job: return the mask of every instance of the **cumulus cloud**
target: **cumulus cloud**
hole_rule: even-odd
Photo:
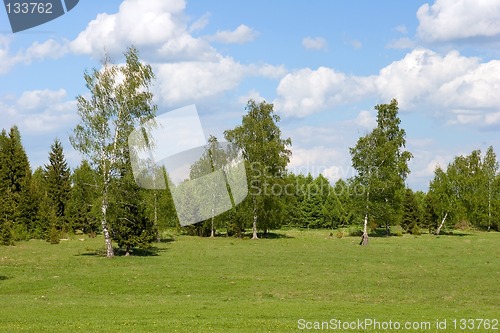
[[[425,41],[432,42],[437,42],[461,40],[475,38],[490,38],[500,36],[500,2],[496,0],[436,0],[434,4],[430,5],[427,3],[421,6],[417,12],[417,16],[419,23],[417,30],[418,37]]]
[[[20,55],[14,55],[10,54],[10,48],[11,38],[0,34],[0,74],[3,74],[7,72],[15,65],[21,61],[23,57]]]
[[[266,99],[263,97],[261,95],[257,90],[253,89],[249,91],[245,95],[238,97],[238,102],[243,105],[246,105],[249,100],[251,99],[257,102],[258,103],[265,101]]]
[[[59,43],[52,39],[50,39],[42,43],[35,42],[26,49],[20,50],[13,55],[10,50],[10,45],[13,39],[0,34],[0,74],[6,73],[18,64],[28,64],[35,60],[42,60],[48,58],[56,59],[64,56],[67,52],[67,42]]]
[[[430,109],[434,114],[445,115],[451,123],[483,123],[489,126],[497,126],[497,116],[492,116],[500,107],[500,59],[482,63],[480,58],[462,56],[457,50],[443,55],[424,48],[417,48],[408,53],[400,60],[394,62],[381,69],[378,75],[360,77],[346,74],[327,67],[320,67],[314,70],[307,68],[294,71],[284,76],[278,84],[275,104],[277,111],[286,116],[303,117],[366,98],[373,98],[387,101],[397,97],[401,109],[405,111],[414,111],[425,112]],[[366,115],[360,113],[358,121],[362,121]]]
[[[76,53],[91,54],[98,59],[105,51],[112,55],[121,54],[127,46],[134,45],[147,54],[151,53],[169,60],[179,58],[179,53],[183,58],[199,59],[208,55],[212,56],[216,53],[207,42],[201,39],[193,38],[189,33],[184,14],[185,0],[151,0],[147,1],[133,0],[125,0],[121,4],[117,13],[113,14],[102,13],[89,23],[85,30],[80,33],[70,44],[71,50]],[[203,20],[194,25],[195,30],[205,24]]]
[[[355,122],[355,124],[362,128],[370,130],[374,128],[377,124],[376,120],[376,116],[374,112],[373,111],[369,111],[363,110],[364,111],[360,111],[354,122]]]
[[[204,98],[216,95],[235,88],[240,82],[245,72],[245,68],[231,58],[225,57],[220,57],[218,61],[208,62],[194,62],[166,63],[154,65],[157,76],[158,85],[160,99],[167,104],[173,104],[183,102],[191,102]]]
[[[381,70],[375,82],[380,96],[386,100],[394,97],[398,98],[401,108],[414,109],[417,105],[421,107],[431,105],[447,111],[458,109],[489,111],[500,106],[500,97],[497,93],[500,82],[500,61],[494,60],[485,63],[481,63],[479,58],[461,56],[457,51],[451,51],[444,56],[426,49],[416,49],[409,53],[401,60],[394,62]]]
[[[373,90],[373,80],[369,77],[359,77],[347,75],[326,67],[320,67],[315,70],[308,68],[298,70],[288,74],[282,78],[277,88],[277,97],[275,104],[278,111],[288,116],[293,116],[302,117],[355,100]]]
[[[244,44],[253,41],[257,37],[258,33],[253,29],[247,26],[248,25],[240,24],[235,30],[231,31],[224,30],[222,31],[217,31],[213,36],[209,36],[208,40],[217,42],[225,44]]]
[[[321,37],[305,37],[302,41],[302,46],[307,49],[312,50],[323,50],[327,48],[327,40]]]
[[[71,124],[76,123],[77,119],[76,106],[76,101],[72,98],[68,100],[67,92],[63,89],[55,90],[39,90],[25,91],[19,96],[3,96],[0,100],[0,106],[3,110],[7,110],[9,117],[0,120],[0,128],[8,128],[16,124],[19,126],[22,133],[37,134],[42,134],[51,132],[58,129],[65,128]]]

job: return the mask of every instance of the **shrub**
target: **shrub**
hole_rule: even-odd
[[[470,223],[466,220],[462,220],[458,222],[454,225],[454,228],[463,231],[470,230],[472,227]]]
[[[368,229],[369,227],[370,232],[372,232],[372,233],[376,231],[378,227],[378,225],[374,220],[370,220],[368,224]]]
[[[419,226],[418,224],[414,224],[410,230],[410,233],[413,235],[421,235],[421,231]]]
[[[397,226],[391,226],[391,235],[399,236],[403,236],[404,231],[402,227],[399,225],[395,225]]]
[[[349,235],[352,236],[361,236],[363,233],[361,229],[359,227],[355,226],[351,226],[349,229]]]

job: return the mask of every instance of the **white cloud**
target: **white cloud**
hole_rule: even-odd
[[[386,46],[387,48],[396,49],[411,49],[415,47],[416,45],[415,41],[412,40],[406,37],[404,37],[392,41]]]
[[[444,115],[451,124],[485,124],[485,126],[497,126],[497,117],[489,115],[500,109],[500,59],[482,63],[479,58],[462,56],[458,51],[452,51],[443,55],[427,49],[417,48],[408,53],[400,60],[396,61],[381,69],[378,75],[361,77],[349,75],[326,67],[320,67],[315,70],[307,68],[297,70],[286,75],[281,79],[276,90],[277,96],[274,102],[278,112],[286,116],[303,117],[366,98],[378,99],[389,102],[393,97],[397,99],[402,110],[409,111],[429,112],[433,115]],[[359,114],[357,121],[363,122],[365,114]]]
[[[312,50],[323,50],[327,48],[327,40],[322,37],[306,37],[302,40],[302,44],[304,48]]]
[[[26,58],[29,62],[32,59],[37,59],[42,60],[46,58],[50,58],[55,59],[63,57],[69,50],[68,45],[68,41],[64,41],[60,43],[52,39],[49,39],[42,43],[35,41],[26,51]]]
[[[67,53],[67,42],[59,43],[51,39],[48,40],[42,43],[35,42],[25,50],[20,50],[15,54],[10,53],[10,45],[13,39],[13,38],[2,35],[0,35],[0,74],[6,73],[19,63],[28,64],[35,60],[42,60],[46,58],[53,58],[53,59],[61,57]]]
[[[37,109],[50,107],[56,104],[60,101],[64,99],[67,95],[65,90],[63,88],[55,91],[46,89],[44,90],[37,90],[27,91],[23,92],[17,102],[18,107],[23,110],[33,110]]]
[[[190,25],[188,31],[191,33],[204,29],[208,24],[209,23],[209,19],[211,15],[210,13],[205,13],[198,19]]]
[[[373,90],[373,80],[369,77],[361,77],[349,76],[326,67],[320,67],[315,70],[307,68],[303,69],[287,74],[280,82],[277,88],[278,97],[275,101],[276,109],[280,112],[287,116],[293,116],[302,117],[334,107],[349,101],[353,101]]]
[[[49,133],[59,129],[65,128],[76,123],[78,117],[76,111],[76,101],[73,99],[68,100],[66,91],[64,89],[54,90],[36,90],[23,92],[19,97],[11,96],[3,97],[0,101],[1,108],[6,111],[9,116],[0,120],[0,128],[8,128],[17,123],[22,133],[28,133],[28,135]]]
[[[218,61],[208,62],[187,62],[158,64],[154,65],[157,78],[157,84],[158,94],[163,102],[167,104],[174,104],[183,102],[192,103],[200,99],[216,95],[232,89],[238,86],[245,72],[245,68],[231,58],[220,57]]]
[[[375,112],[363,110],[364,111],[360,111],[354,122],[355,122],[355,124],[365,129],[370,130],[374,128],[377,124]]]
[[[258,33],[253,29],[247,26],[248,25],[240,24],[235,30],[231,31],[223,30],[225,31],[218,31],[212,36],[207,37],[208,40],[222,43],[227,44],[244,44],[253,41],[257,37]]]
[[[249,100],[251,99],[258,103],[259,103],[266,100],[264,97],[262,97],[258,91],[254,89],[248,91],[248,93],[238,98],[238,102],[243,105],[246,105]]]
[[[208,54],[212,56],[216,53],[204,40],[194,38],[189,34],[184,14],[185,0],[151,0],[147,1],[133,0],[126,0],[119,6],[119,11],[115,14],[102,13],[89,23],[85,30],[80,33],[77,38],[70,43],[71,50],[76,53],[90,54],[97,58],[101,57],[105,51],[113,55],[121,54],[127,46],[134,45],[146,53],[151,53],[163,57],[171,57],[175,60],[181,56],[193,59],[200,59]],[[199,28],[203,22],[198,22],[197,27]]]
[[[0,35],[0,74],[3,74],[7,72],[14,66],[22,60],[22,56],[18,54],[19,55],[14,55],[10,54],[10,45],[12,38],[8,37],[4,35]]]
[[[474,38],[488,38],[500,36],[500,2],[496,0],[436,0],[434,4],[430,5],[427,3],[421,6],[417,12],[417,17],[419,21],[419,25],[417,29],[417,36],[423,40],[431,42],[438,42],[460,40]]]

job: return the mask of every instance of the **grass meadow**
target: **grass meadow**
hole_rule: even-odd
[[[108,259],[102,256],[103,239],[79,235],[55,245],[36,240],[21,242],[9,247],[0,246],[0,332],[288,332],[311,331],[362,332],[462,332],[459,326],[461,319],[500,319],[500,233],[467,233],[459,235],[435,236],[372,237],[367,247],[358,246],[359,237],[337,238],[324,230],[317,231],[281,230],[273,234],[274,238],[256,240],[219,237],[213,239],[175,235],[156,245],[152,251]],[[336,319],[347,323],[368,318],[381,322],[431,322],[431,329],[392,330],[381,327],[359,327],[344,329],[324,325]],[[477,321],[469,332],[497,331],[477,327]],[[315,322],[323,323],[322,329],[314,329]],[[440,330],[435,327],[437,319],[441,324]]]

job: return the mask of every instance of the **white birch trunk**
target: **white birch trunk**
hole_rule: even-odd
[[[442,220],[440,225],[439,226],[436,231],[436,235],[439,235],[442,228],[446,220],[448,213],[449,212],[446,212]]]
[[[367,231],[368,219],[368,213],[365,214],[364,222],[364,226],[362,238],[360,244],[361,245],[368,245],[368,235]]]
[[[362,246],[368,245],[368,241],[369,239],[367,231],[368,220],[369,202],[369,191],[367,191],[366,211],[365,213],[364,224],[363,232],[361,240],[360,245],[364,245]]]
[[[258,239],[257,230],[257,210],[255,198],[254,197],[253,204],[254,202],[253,215],[253,225],[252,227],[253,235],[252,239]]]
[[[103,196],[102,205],[102,217],[101,222],[103,233],[103,234],[105,241],[107,257],[110,258],[114,256],[114,252],[113,250],[112,243],[107,223],[107,209],[108,205],[107,200],[107,191],[106,191]]]

